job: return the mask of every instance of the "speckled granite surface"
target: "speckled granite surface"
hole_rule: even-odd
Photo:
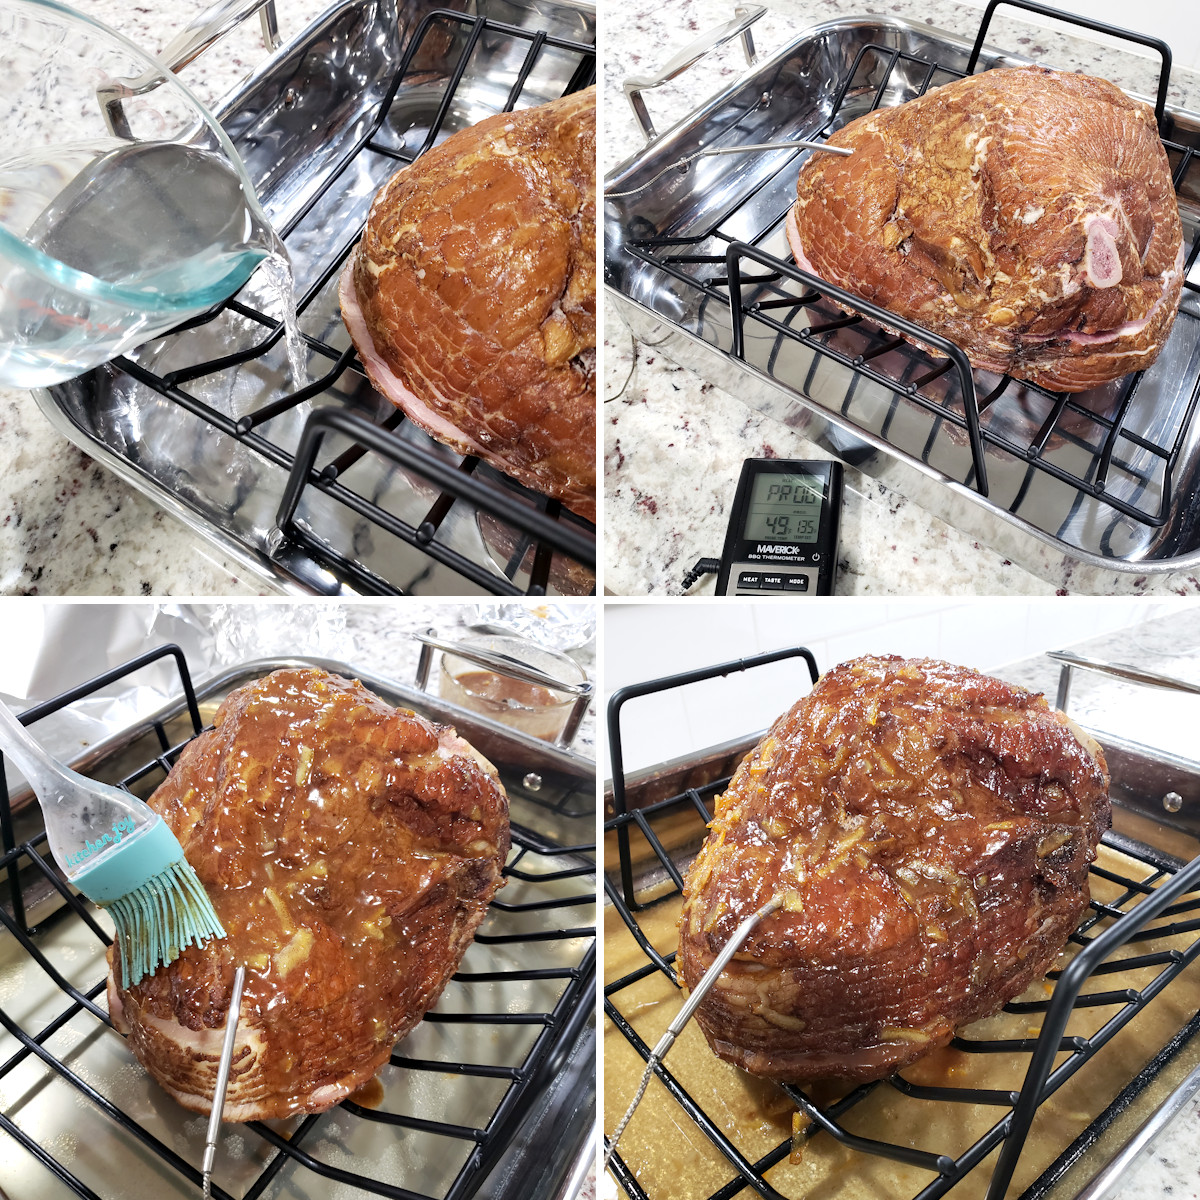
[[[662,357],[652,346],[636,345],[611,304],[606,305],[604,411],[606,470],[605,587],[614,594],[680,593],[683,574],[702,556],[720,555],[728,511],[743,458],[765,456],[828,457],[802,436]],[[1032,551],[1020,567],[862,473],[848,468],[837,594],[1052,594],[1060,590],[1102,594],[1125,591],[1195,594],[1200,584],[1187,574],[1144,578],[1081,568],[1061,574],[1051,556]],[[670,0],[653,4],[635,3],[606,6],[607,36],[604,64],[606,113],[602,168],[605,173],[641,148],[643,141],[620,87],[627,75],[655,70],[691,39],[731,18],[731,6],[723,0]],[[879,13],[924,22],[970,38],[978,27],[980,11],[945,0],[890,0],[772,0],[767,14],[752,28],[761,61],[813,23],[851,14]],[[988,40],[1032,58],[1103,75],[1137,93],[1153,95],[1157,73],[1153,63],[1044,29],[1032,29],[1000,12]],[[657,129],[664,131],[746,70],[737,40],[664,87],[644,94]],[[1169,102],[1194,109],[1200,106],[1200,77],[1176,67]],[[715,577],[707,576],[690,594],[711,594]]]
[[[161,510],[66,441],[48,423],[28,391],[0,388],[0,595],[246,595],[263,591],[261,582]],[[73,6],[118,30],[152,54],[162,49],[205,5],[189,0],[153,0],[137,5],[117,0],[72,0]],[[257,17],[224,39],[180,73],[205,103],[213,104],[243,78],[265,57]],[[330,5],[330,0],[291,0],[279,5],[280,34],[286,39],[295,35]]]
[[[1095,1199],[1100,1200],[1195,1200],[1200,1196],[1200,1164],[1197,1160],[1196,1146],[1200,1144],[1200,1095],[1193,1095],[1164,1131],[1150,1142],[1111,1188]]]
[[[1096,1195],[1095,1200],[1195,1200],[1200,1196],[1200,1164],[1197,1160],[1196,1148],[1200,1141],[1200,1093],[1191,1097],[1162,1132],[1150,1140],[1128,1167],[1107,1189]]]
[[[1176,692],[1136,684],[1092,671],[1074,669],[1066,712],[1090,728],[1119,734],[1123,738],[1197,762],[1195,718],[1200,711],[1200,697],[1182,696]],[[1073,652],[1108,663],[1134,664],[1141,669],[1200,686],[1200,606],[1190,601],[1178,601],[1166,615],[1131,627],[1069,646]],[[1041,655],[998,669],[994,674],[1045,694],[1052,704],[1056,698],[1060,667],[1054,660]]]

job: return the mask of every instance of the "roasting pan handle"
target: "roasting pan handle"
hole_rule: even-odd
[[[766,6],[759,4],[739,4],[734,10],[734,17],[729,21],[712,29],[682,49],[655,74],[630,76],[624,81],[623,90],[648,143],[658,136],[641,94],[645,90],[656,88],[675,78],[696,63],[710,51],[740,35],[746,55],[748,65],[754,65],[757,59],[750,26],[766,12]]]
[[[278,49],[280,42],[275,4],[275,0],[216,0],[197,15],[156,57],[172,72],[177,72],[257,11],[260,17],[264,45],[271,51]],[[151,70],[136,78],[114,80],[98,89],[97,94],[107,127],[114,136],[129,138],[131,134],[122,106],[123,101],[151,91],[163,82],[162,73]]]
[[[1156,121],[1162,135],[1166,101],[1172,65],[1172,54],[1169,46],[1160,39],[1091,19],[1028,0],[989,0],[966,69],[967,75],[974,74],[994,10],[1002,3],[1120,39],[1153,49],[1162,59],[1155,109]]]

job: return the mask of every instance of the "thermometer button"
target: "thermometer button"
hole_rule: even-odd
[[[785,576],[781,574],[773,574],[767,573],[762,575],[762,581],[760,586],[764,590],[784,590],[785,586]]]
[[[761,572],[742,571],[738,576],[737,583],[737,588],[758,589],[762,587],[762,576]]]

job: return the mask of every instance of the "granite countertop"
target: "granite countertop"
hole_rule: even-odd
[[[741,462],[747,457],[829,457],[806,438],[637,341],[608,301],[604,323],[605,539],[605,589],[614,594],[681,593],[683,575],[701,556],[719,556]],[[1050,556],[1031,551],[1027,569],[940,520],[894,490],[852,468],[847,468],[839,570],[834,590],[839,594],[1052,594],[1056,592],[1193,594],[1200,589],[1197,578],[1183,574],[1141,577],[1080,567],[1065,575]],[[608,6],[604,63],[605,136],[600,167],[606,173],[643,147],[643,137],[621,92],[621,82],[631,74],[653,72],[696,36],[731,19],[729,0],[664,0]],[[760,62],[811,24],[847,15],[875,13],[922,22],[971,38],[978,28],[981,10],[945,0],[770,0],[768,12],[752,28]],[[988,40],[1035,59],[1104,76],[1141,95],[1154,95],[1156,64],[1006,17],[1000,10]],[[663,132],[747,69],[739,40],[734,40],[664,87],[644,94],[657,129]],[[1168,103],[1200,108],[1200,74],[1175,66]],[[716,578],[710,574],[688,594],[712,594]]]
[[[252,595],[266,590],[261,580],[180,523],[63,438],[43,416],[29,391],[0,387],[0,432],[5,450],[0,463],[0,595]],[[119,0],[71,0],[73,7],[123,33],[149,53],[157,53],[205,6],[195,0],[149,0],[135,5]],[[266,58],[257,18],[251,19],[180,72],[182,78],[211,107]],[[288,0],[277,8],[282,39],[292,39],[328,7],[332,0]]]

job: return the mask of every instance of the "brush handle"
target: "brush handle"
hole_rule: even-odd
[[[16,765],[36,792],[43,786],[49,787],[75,773],[52,757],[33,737],[8,705],[0,701],[0,747],[8,758]]]
[[[52,855],[71,880],[94,869],[110,851],[133,836],[146,833],[162,822],[160,818],[140,800],[112,786],[89,780],[57,761],[33,738],[8,706],[0,702],[0,748],[24,775],[40,801]]]

